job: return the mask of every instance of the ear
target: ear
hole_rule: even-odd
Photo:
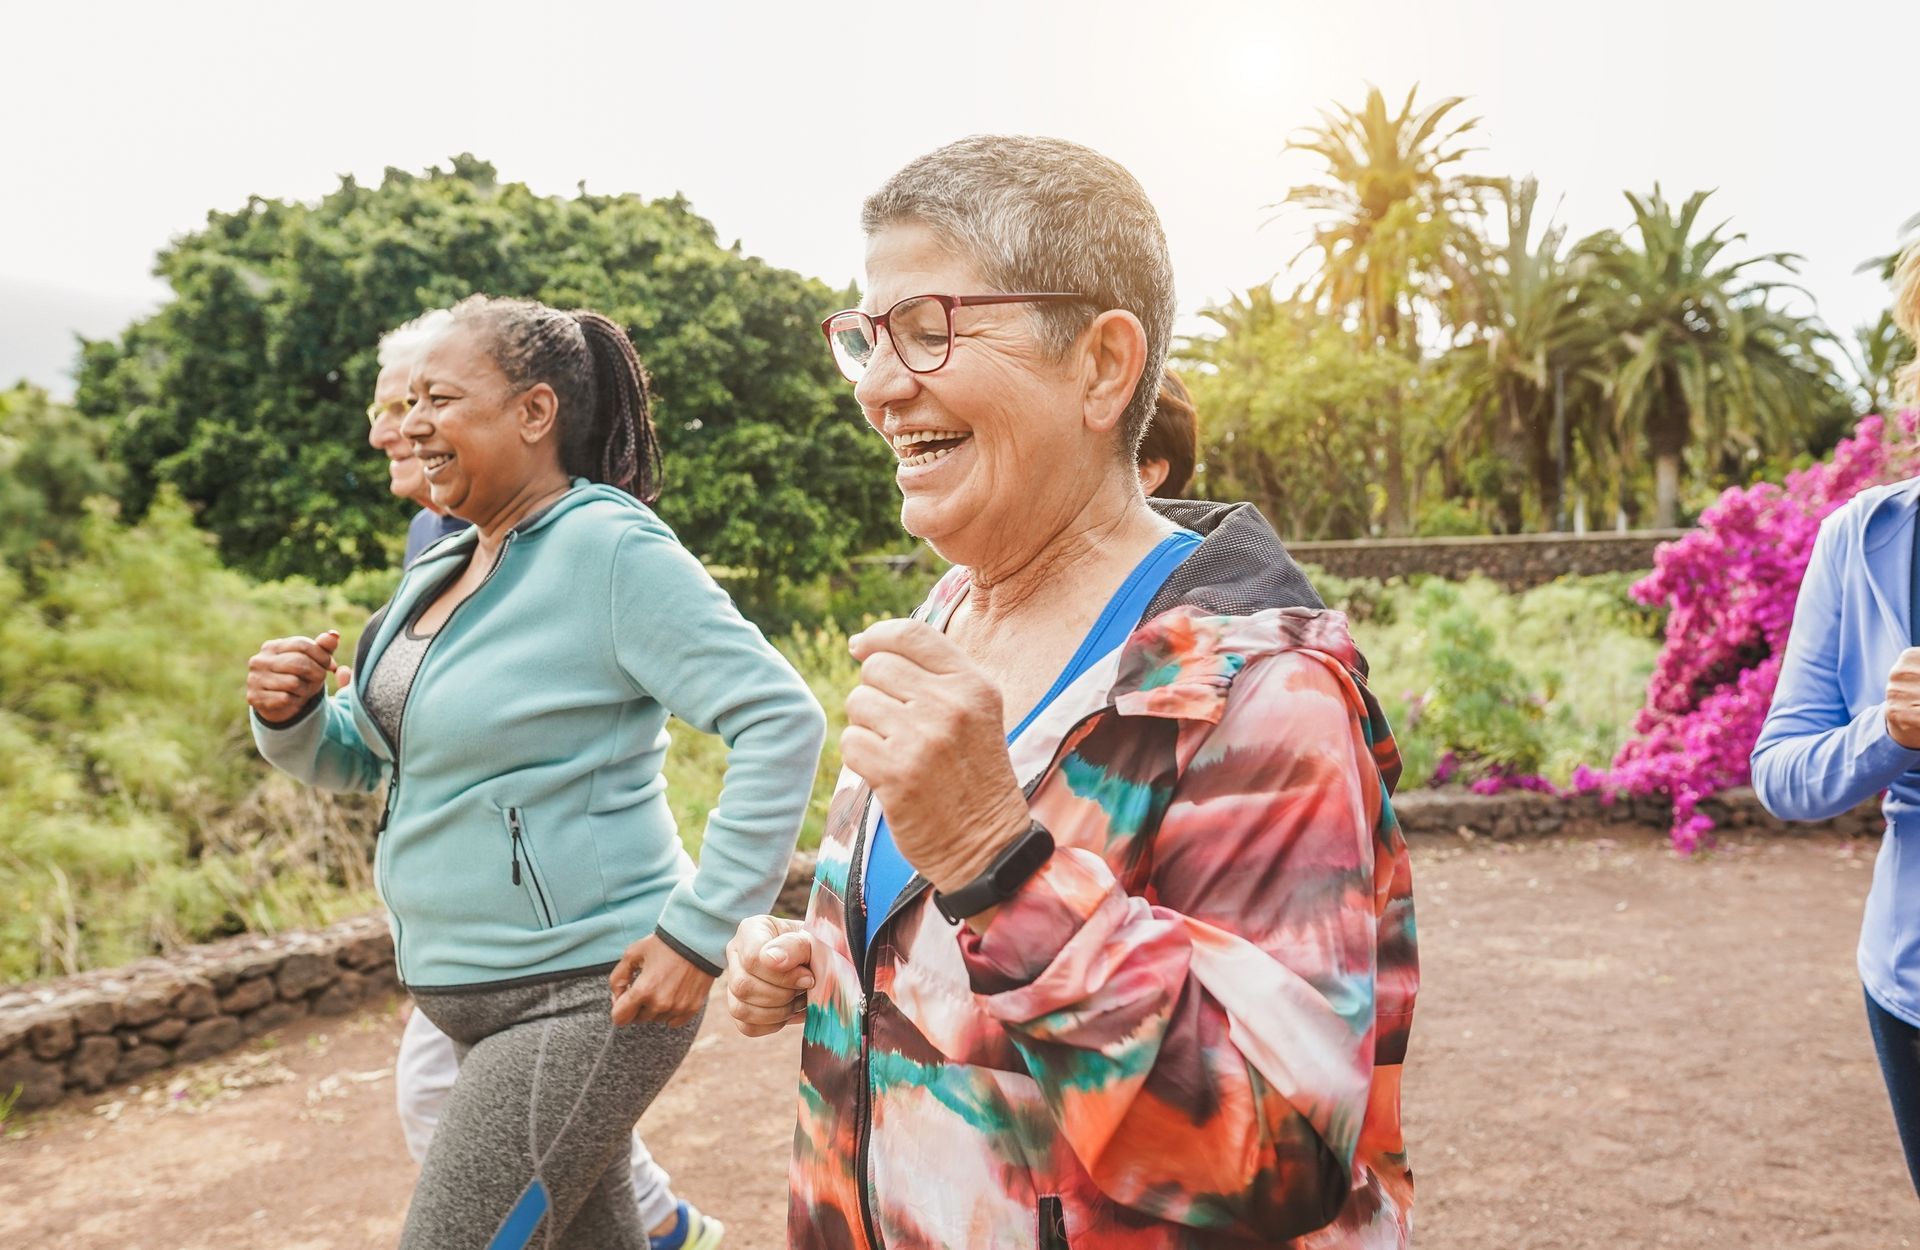
[[[557,395],[549,384],[542,382],[534,385],[520,395],[517,413],[517,422],[522,440],[530,445],[553,439],[557,431]]]
[[[1147,337],[1139,319],[1125,310],[1110,310],[1097,316],[1083,336],[1083,415],[1088,428],[1103,434],[1118,428],[1138,384],[1147,360]]]
[[[1144,496],[1151,496],[1166,480],[1170,471],[1170,462],[1164,459],[1140,460],[1136,466]]]

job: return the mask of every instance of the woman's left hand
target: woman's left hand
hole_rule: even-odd
[[[676,1029],[691,1023],[703,1007],[715,978],[696,966],[656,936],[651,935],[632,944],[608,977],[614,1000],[610,1016],[617,1027],[639,1021],[661,1023]]]
[[[848,723],[840,738],[842,761],[874,789],[901,856],[938,889],[953,890],[973,880],[1029,825],[1029,809],[1008,756],[1000,691],[948,637],[923,622],[900,619],[879,622],[849,640],[852,654],[862,662],[861,684],[848,695],[845,706]]]

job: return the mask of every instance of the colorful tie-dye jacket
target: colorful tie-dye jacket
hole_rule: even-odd
[[[1160,509],[1208,535],[1123,649],[1062,694],[1010,751],[1035,813],[1061,849],[980,934],[945,922],[916,876],[866,952],[861,856],[876,817],[867,786],[844,774],[834,797],[808,917],[816,978],[806,1016],[788,1237],[794,1250],[994,1250],[1405,1247],[1413,1184],[1400,1132],[1399,1084],[1417,982],[1409,861],[1389,800],[1399,761],[1340,614],[1250,602],[1316,599],[1261,518],[1247,506],[1181,504]],[[941,624],[967,584],[954,569],[922,611]]]

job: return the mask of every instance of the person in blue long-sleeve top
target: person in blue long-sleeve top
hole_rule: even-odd
[[[1920,477],[1862,492],[1823,522],[1799,595],[1776,693],[1750,761],[1754,788],[1767,809],[1786,820],[1821,820],[1840,814],[1882,791],[1888,827],[1877,859],[1857,955],[1870,1024],[1910,1173],[1920,1189],[1920,645]],[[1902,262],[1895,316],[1910,338],[1920,339],[1920,249],[1917,245]],[[1902,379],[1910,397],[1920,381],[1920,363]]]

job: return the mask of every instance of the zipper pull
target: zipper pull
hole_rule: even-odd
[[[520,861],[518,854],[522,836],[520,819],[517,810],[510,810],[508,815],[511,838],[511,881],[516,886],[522,884],[522,875]]]

